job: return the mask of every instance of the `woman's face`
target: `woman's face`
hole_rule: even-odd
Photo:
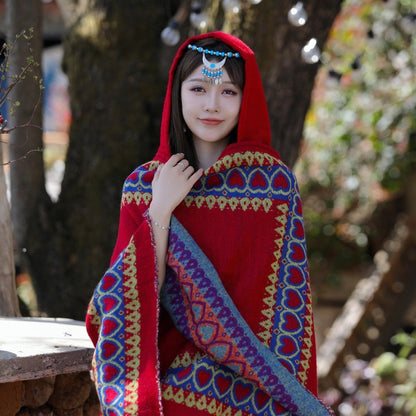
[[[182,111],[185,122],[190,131],[192,132],[194,141],[200,141],[214,144],[225,140],[238,122],[242,98],[242,91],[236,84],[232,83],[226,70],[223,68],[222,84],[211,84],[205,81],[202,72],[202,64],[192,72],[183,82],[181,88]]]

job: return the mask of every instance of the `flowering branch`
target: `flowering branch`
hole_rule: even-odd
[[[32,71],[34,67],[40,65],[33,58],[32,56],[28,56],[26,65],[22,67],[19,73],[9,77],[5,75],[9,65],[9,57],[14,45],[19,38],[24,37],[28,42],[33,36],[33,28],[30,28],[27,34],[25,30],[18,34],[11,45],[4,43],[0,49],[0,55],[4,56],[4,60],[0,67],[0,107],[5,103],[11,91],[15,88],[17,84],[25,79],[28,74]],[[34,79],[39,82],[39,87],[40,91],[38,99],[34,107],[30,117],[27,122],[13,127],[7,128],[7,121],[0,112],[0,134],[6,134],[18,129],[30,127],[41,129],[43,127],[33,124],[33,118],[41,102],[41,92],[43,89],[42,79],[38,79],[38,77],[34,75]],[[9,165],[14,162],[22,159],[26,159],[30,153],[35,152],[42,151],[42,149],[38,148],[29,150],[22,156],[16,159],[0,163],[3,165]],[[13,113],[15,108],[19,106],[21,102],[17,101],[11,105],[11,113]],[[5,83],[8,77],[11,81],[6,89]],[[29,51],[32,51],[29,44]],[[0,140],[0,144],[5,142]]]

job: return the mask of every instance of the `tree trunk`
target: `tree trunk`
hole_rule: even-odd
[[[10,132],[9,149],[10,160],[15,160],[10,167],[12,218],[17,251],[17,261],[20,261],[19,252],[28,250],[28,237],[32,231],[32,225],[42,213],[42,208],[47,197],[44,184],[44,174],[42,154],[42,114],[40,81],[41,75],[42,30],[41,23],[41,0],[7,0],[7,38],[9,45],[14,44],[10,52],[8,74],[17,75],[28,63],[28,59],[33,59],[37,65],[33,65],[31,72],[16,84],[9,95],[9,126],[22,126],[30,124],[26,127],[20,127]],[[24,30],[28,36],[33,27],[33,36],[28,40],[23,36],[19,36]],[[31,257],[30,249],[27,254]]]
[[[229,14],[225,16],[223,28],[241,38],[255,51],[257,60],[262,76],[270,117],[272,136],[272,145],[280,154],[283,160],[288,166],[293,167],[300,152],[305,117],[309,107],[315,78],[320,63],[310,64],[304,62],[301,57],[301,51],[304,45],[312,38],[316,38],[321,49],[326,42],[331,26],[341,7],[342,0],[312,0],[304,3],[308,18],[306,24],[301,27],[295,27],[288,22],[288,12],[295,2],[279,1],[264,1],[255,6],[242,1],[242,11],[237,15]],[[219,8],[214,8],[217,13]]]
[[[13,245],[13,240],[11,219],[7,195],[7,191],[3,166],[0,165],[0,234],[2,236],[0,240],[0,316],[19,316],[19,311],[15,283]],[[0,164],[1,164],[3,160],[1,142],[0,145]]]
[[[176,48],[162,47],[160,33],[171,17],[158,2],[84,0],[83,7],[71,21],[65,40],[64,68],[69,76],[72,116],[72,121],[65,173],[59,200],[43,221],[39,220],[31,230],[30,257],[40,308],[52,315],[82,318],[94,287],[107,267],[116,236],[121,189],[124,178],[139,164],[153,157],[159,142],[160,119],[168,69]],[[307,9],[311,15],[316,14],[303,29],[290,27],[286,20],[288,5],[282,1],[266,1],[257,6],[247,6],[241,17],[241,34],[238,28],[232,30],[234,34],[241,35],[256,51],[263,75],[270,108],[274,145],[282,154],[285,161],[292,165],[298,152],[304,116],[308,107],[316,68],[303,63],[300,58],[300,49],[313,34],[321,42],[325,39],[340,1],[320,3],[314,2],[315,10]],[[59,3],[77,4],[68,0]],[[38,235],[46,236],[41,242]]]
[[[64,42],[64,68],[69,78],[72,116],[69,147],[66,160],[66,167],[60,197],[46,223],[39,223],[35,235],[48,235],[47,242],[32,239],[31,252],[36,253],[31,260],[40,310],[46,310],[48,314],[72,317],[80,319],[84,317],[88,300],[97,282],[107,267],[116,238],[122,184],[127,175],[139,164],[152,158],[158,145],[161,111],[167,76],[167,72],[158,70],[163,51],[160,42],[160,33],[168,17],[158,3],[131,2],[126,0],[115,2],[90,0],[84,11],[68,30]]]

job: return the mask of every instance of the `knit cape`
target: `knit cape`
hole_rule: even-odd
[[[242,416],[255,415],[327,415],[332,413],[316,396],[316,363],[313,321],[301,203],[295,177],[270,146],[268,117],[262,88],[252,97],[257,115],[258,137],[253,130],[252,115],[246,107],[254,105],[247,98],[261,82],[254,56],[247,46],[231,36],[216,32],[210,36],[219,38],[241,53],[245,61],[246,80],[239,123],[238,142],[228,146],[215,164],[206,170],[185,199],[176,209],[172,219],[167,257],[167,275],[159,298],[156,257],[151,224],[147,212],[152,197],[151,184],[156,167],[170,156],[167,138],[170,109],[170,93],[173,74],[186,44],[181,47],[172,67],[162,123],[160,148],[154,160],[139,167],[126,179],[123,190],[118,238],[109,268],[97,286],[88,309],[86,321],[88,333],[96,346],[93,361],[93,373],[103,412],[105,416],[208,415]],[[204,35],[188,41],[193,42]]]

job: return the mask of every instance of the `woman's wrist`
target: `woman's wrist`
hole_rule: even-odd
[[[170,228],[171,212],[167,212],[162,210],[159,210],[151,204],[148,211],[149,217],[153,225],[163,230],[169,230]]]

